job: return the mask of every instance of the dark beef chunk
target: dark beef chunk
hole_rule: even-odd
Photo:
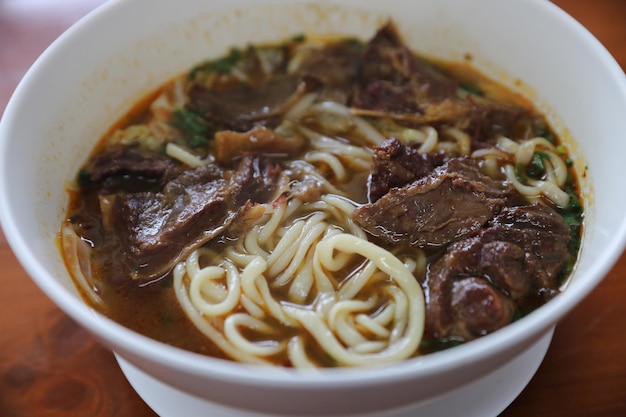
[[[358,82],[358,86],[351,103],[359,115],[387,116],[414,124],[437,123],[451,122],[460,117],[466,117],[471,114],[472,107],[469,102],[458,99],[456,94],[459,86],[457,81],[429,63],[415,56],[409,48],[403,43],[392,24],[389,24],[379,30],[367,46],[362,59],[362,68]]]
[[[196,84],[189,91],[190,109],[216,124],[218,128],[242,132],[247,131],[258,125],[273,127],[277,122],[279,116],[288,110],[290,106],[310,90],[319,87],[318,81],[311,78],[303,79],[299,76],[279,76],[258,87],[243,84],[239,84],[224,91],[208,89]]]
[[[375,202],[385,194],[392,188],[399,187],[409,184],[433,171],[436,167],[442,165],[447,159],[444,153],[419,153],[416,148],[404,145],[399,139],[391,138],[375,148],[373,154],[372,170],[368,179],[368,198],[370,202]]]
[[[441,258],[435,261],[428,270],[426,282],[428,296],[427,305],[427,332],[431,337],[469,340],[494,331],[512,322],[515,310],[529,311],[558,293],[558,277],[568,258],[568,243],[570,239],[568,228],[560,215],[550,207],[536,204],[525,206],[507,207],[486,227],[474,233],[465,239],[451,244]]]
[[[232,186],[231,193],[231,198],[234,206],[238,207],[244,205],[247,201],[256,202],[265,202],[276,193],[278,184],[278,179],[282,169],[279,165],[271,163],[270,159],[262,159],[258,157],[247,155],[242,159],[230,180]]]
[[[337,42],[329,45],[323,48],[309,50],[296,72],[300,74],[318,79],[323,87],[321,90],[322,95],[321,100],[326,99],[341,103],[346,104],[352,93],[361,62],[362,48],[358,43],[348,42]]]
[[[386,85],[390,87],[389,91],[395,92],[397,109],[382,108],[382,110],[390,110],[396,112],[421,112],[420,104],[424,101],[440,101],[447,98],[455,97],[458,85],[454,79],[445,75],[429,63],[416,57],[400,38],[394,26],[390,23],[380,29],[368,44],[363,55],[363,63],[359,81],[362,89],[355,99],[355,106],[360,107],[359,103],[368,103],[368,87],[378,85]],[[386,105],[394,105],[390,100]]]
[[[167,184],[162,192],[145,192],[116,195],[114,206],[114,227],[120,239],[121,250],[126,260],[126,270],[135,280],[144,281],[157,279],[168,273],[174,265],[183,255],[184,249],[195,242],[199,243],[208,240],[221,231],[228,214],[227,194],[228,184],[222,177],[223,173],[219,169],[212,165],[194,170],[185,171],[181,176]]]
[[[258,48],[251,46],[243,52],[241,70],[246,76],[249,84],[255,88],[261,87],[276,74],[284,73],[288,62],[285,48],[270,47],[268,48]],[[263,58],[259,55],[263,54]]]
[[[440,246],[459,239],[480,228],[493,218],[515,195],[514,189],[508,184],[493,180],[481,173],[477,162],[473,158],[452,158],[428,175],[417,180],[401,188],[393,188],[386,194],[375,202],[361,206],[354,211],[353,218],[364,230],[388,243],[407,243],[418,246]]]
[[[362,59],[362,68],[352,102],[356,114],[378,117],[386,116],[411,126],[418,126],[423,124],[454,126],[467,132],[473,139],[475,148],[484,146],[484,142],[491,142],[500,135],[512,137],[533,137],[545,130],[539,118],[520,106],[498,103],[483,97],[470,95],[466,98],[461,98],[458,93],[461,83],[440,69],[414,55],[401,39],[392,25],[388,24],[380,30],[368,44]]]
[[[559,274],[568,257],[568,246],[571,238],[568,227],[561,216],[554,210],[546,206],[535,204],[535,205],[511,207],[505,209],[495,218],[491,227],[482,233],[486,235],[483,239],[494,242],[505,240],[521,248],[527,253],[533,254],[528,262],[525,271],[531,273],[534,277],[534,285],[547,290],[545,294],[554,294],[549,290],[557,287]],[[514,276],[509,270],[497,275],[493,280],[505,282],[509,280],[508,275]]]
[[[514,312],[513,302],[501,291],[489,283],[486,279],[474,277],[467,277],[452,282],[450,293],[450,306],[456,317],[460,328],[463,334],[476,335],[483,335],[494,331],[511,322]]]
[[[141,150],[136,148],[122,147],[113,147],[89,160],[84,169],[88,177],[88,186],[99,185],[108,191],[115,190],[117,183],[128,183],[129,179],[138,182],[146,182],[153,186],[155,182],[162,185],[180,172],[182,168],[181,164],[172,159],[156,153]]]
[[[478,148],[483,147],[483,143],[487,143],[491,147],[493,141],[500,136],[520,138],[530,138],[539,135],[542,131],[533,128],[536,123],[535,119],[540,120],[527,109],[518,106],[499,103],[483,99],[470,97],[468,100],[472,103],[472,112],[465,123],[469,125],[466,129],[474,141],[473,147]]]
[[[146,282],[156,280],[166,275],[178,261],[195,249],[222,233],[240,210],[239,206],[248,202],[263,202],[273,194],[281,172],[278,166],[264,159],[248,155],[233,172],[225,172],[214,164],[186,171],[170,182],[159,192],[121,193],[114,198],[114,227],[120,238],[121,259],[125,259],[127,272],[138,282]]]

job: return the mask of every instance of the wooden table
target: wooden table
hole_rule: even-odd
[[[112,355],[49,301],[31,281],[16,260],[0,231],[0,416],[9,417],[43,416],[142,417],[156,416],[132,389],[119,369]],[[558,325],[553,342],[541,367],[526,389],[501,416],[506,417],[539,417],[626,416],[626,252],[598,288]],[[0,115],[22,75],[48,44],[72,23],[105,0],[0,0]],[[560,0],[555,2],[586,26],[614,55],[622,67],[626,69],[626,0]]]

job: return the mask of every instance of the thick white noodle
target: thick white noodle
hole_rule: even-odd
[[[362,147],[352,145],[340,140],[321,134],[303,126],[299,126],[299,131],[309,140],[312,147],[318,151],[326,152],[338,157],[347,164],[356,169],[365,170],[370,168],[371,162],[371,152]]]
[[[312,164],[318,163],[322,162],[332,169],[333,175],[337,181],[344,182],[347,178],[347,174],[346,170],[338,157],[334,155],[325,152],[311,151],[304,156],[304,160]]]
[[[296,121],[308,110],[318,97],[318,93],[310,93],[306,94],[290,107],[288,111],[285,113],[284,118],[292,121]]]
[[[505,165],[505,171],[507,179],[521,194],[531,201],[535,201],[538,197],[542,195],[551,201],[557,206],[563,208],[567,206],[569,202],[569,195],[555,184],[555,183],[547,181],[532,181],[531,185],[522,184],[518,179],[513,165]]]
[[[165,151],[167,155],[182,162],[188,166],[197,168],[207,164],[209,162],[202,159],[178,145],[172,142],[166,144]]]
[[[447,128],[443,130],[443,134],[452,138],[456,141],[456,152],[460,155],[469,155],[471,150],[471,139],[469,135],[461,130],[457,128]]]
[[[173,283],[174,291],[180,306],[196,328],[211,340],[219,349],[230,357],[240,362],[258,364],[271,364],[255,355],[252,355],[232,345],[225,337],[221,331],[214,327],[210,321],[196,309],[190,299],[184,282],[183,281],[186,275],[185,267],[184,263],[180,263],[173,269]]]
[[[375,127],[364,119],[360,117],[353,115],[349,108],[337,102],[327,101],[312,106],[312,111],[322,112],[326,112],[341,116],[349,120],[350,123],[354,125],[362,136],[372,145],[378,145],[385,141],[387,138],[380,133]]]
[[[90,302],[96,305],[103,305],[103,301],[97,292],[96,286],[93,282],[92,270],[90,261],[91,257],[91,249],[89,245],[77,235],[73,228],[68,223],[64,223],[61,227],[60,236],[61,234],[61,243],[65,262],[69,272],[75,282],[82,291],[84,296],[88,298]]]
[[[570,195],[561,188],[565,185],[567,178],[567,167],[564,161],[556,152],[554,145],[544,138],[540,137],[525,140],[518,142],[505,137],[500,137],[497,142],[498,146],[506,152],[514,156],[512,163],[505,163],[504,169],[507,180],[523,195],[530,201],[537,201],[542,196],[549,200],[558,207],[563,208],[569,205]],[[515,166],[520,165],[524,166],[528,164],[536,151],[540,151],[547,155],[549,159],[542,161],[546,172],[542,180],[528,179],[526,185],[520,181],[515,172]]]
[[[438,140],[439,135],[437,131],[434,127],[426,126],[420,129],[420,130],[426,134],[426,138],[418,149],[418,153],[428,153],[433,151],[437,148]]]
[[[326,195],[321,203],[299,204],[295,212],[287,209],[288,202],[274,203],[270,216],[264,216],[248,234],[217,256],[205,256],[198,250],[175,268],[174,281],[177,298],[194,324],[226,354],[236,360],[251,363],[264,363],[280,357],[289,358],[293,367],[306,369],[320,366],[313,350],[321,348],[341,366],[372,366],[392,363],[414,355],[421,340],[424,323],[424,299],[421,288],[413,273],[395,256],[361,237],[342,232],[335,224],[346,224],[355,205],[338,196]],[[231,302],[237,295],[237,303]],[[422,262],[416,259],[414,265]]]

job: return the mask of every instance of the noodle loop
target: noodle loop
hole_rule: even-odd
[[[320,359],[315,356],[316,347],[320,347],[340,366],[371,366],[395,362],[412,356],[420,343],[424,326],[424,299],[420,285],[406,265],[391,253],[361,237],[343,232],[337,225],[346,224],[351,212],[343,199],[327,195],[322,204],[316,203],[300,205],[298,215],[313,210],[302,218],[286,215],[288,202],[284,201],[255,225],[247,235],[225,250],[223,256],[215,255],[203,249],[197,250],[175,269],[176,294],[183,309],[194,322],[203,321],[199,329],[228,355],[250,363],[287,361],[297,368],[318,367]]]

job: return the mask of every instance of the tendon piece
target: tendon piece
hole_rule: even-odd
[[[222,91],[208,89],[196,84],[189,90],[189,108],[216,124],[219,128],[242,132],[247,131],[258,125],[262,125],[272,127],[277,124],[279,117],[283,114],[306,93],[311,91],[319,86],[319,82],[310,77],[304,79],[299,76],[277,76],[256,89],[243,83]]]
[[[374,203],[364,205],[356,209],[353,214],[354,219],[364,230],[388,243],[405,243],[420,247],[438,247],[459,239],[484,225],[496,215],[516,194],[511,184],[495,181],[481,173],[477,162],[469,158],[453,158],[426,176],[401,188],[394,188]]]
[[[360,102],[356,105],[363,107],[352,107],[353,115],[380,118],[390,118],[396,121],[416,126],[432,124],[433,125],[450,124],[463,129],[469,126],[474,109],[470,101],[450,98],[437,102],[423,102],[420,106],[416,105],[414,100],[409,100],[414,90],[407,87],[397,87],[384,83],[375,82],[366,88],[368,102]]]
[[[256,203],[252,203],[248,201],[239,209],[235,217],[226,229],[224,235],[226,239],[231,240],[237,239],[247,234],[257,222],[259,222],[266,213],[266,209],[264,204]]]
[[[214,155],[217,162],[224,163],[229,163],[233,159],[241,156],[246,153],[280,154],[293,157],[301,153],[306,148],[306,142],[303,137],[295,135],[289,137],[280,135],[273,130],[262,126],[257,126],[244,133],[228,130],[217,132],[214,137]]]
[[[447,159],[444,153],[419,153],[417,149],[403,144],[397,139],[393,138],[386,141],[374,149],[373,156],[372,169],[368,179],[368,198],[370,202],[375,202],[388,192],[391,188],[402,187],[413,182],[416,180],[425,176],[434,170],[438,166],[443,165]]]
[[[467,341],[494,331],[510,323],[513,319],[513,311],[518,310],[524,313],[547,301],[557,293],[559,274],[568,259],[568,245],[570,238],[567,226],[560,215],[550,207],[536,204],[506,208],[485,228],[460,241],[450,245],[444,255],[432,264],[427,273],[426,285],[429,296],[427,308],[427,325],[429,337],[440,339],[454,339]]]

